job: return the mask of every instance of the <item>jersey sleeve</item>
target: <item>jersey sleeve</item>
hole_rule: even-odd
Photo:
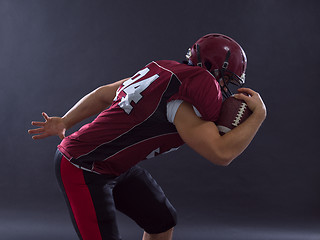
[[[207,71],[201,68],[198,69],[198,70],[186,77],[178,77],[181,81],[181,85],[179,89],[179,92],[172,96],[169,102],[172,100],[182,100],[187,102],[193,105],[197,109],[204,120],[211,121],[217,121],[220,111],[222,100],[222,96],[219,84],[211,74]]]
[[[173,100],[167,103],[167,118],[170,123],[174,123],[174,119],[177,111],[180,106],[183,102],[182,100]],[[193,108],[197,116],[201,118],[202,116],[198,110],[193,106]]]

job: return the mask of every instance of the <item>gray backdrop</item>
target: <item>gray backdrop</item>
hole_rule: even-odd
[[[142,163],[160,183],[179,213],[179,224],[176,229],[177,239],[201,239],[192,234],[201,233],[205,239],[240,239],[241,232],[253,234],[252,226],[259,226],[264,235],[271,229],[278,229],[278,233],[290,228],[299,239],[320,239],[319,222],[320,205],[319,146],[319,98],[317,94],[319,83],[319,1],[246,0],[204,1],[162,1],[42,0],[0,0],[0,99],[1,107],[0,124],[1,128],[0,209],[0,234],[6,239],[44,239],[43,233],[54,238],[76,239],[62,198],[56,183],[53,168],[53,156],[59,139],[54,137],[36,142],[27,134],[31,120],[42,120],[41,112],[45,111],[50,115],[61,116],[83,96],[99,86],[130,76],[150,61],[161,59],[183,60],[186,50],[202,35],[213,32],[218,32],[231,36],[241,44],[248,57],[247,86],[260,92],[268,108],[268,117],[250,147],[228,167],[218,167],[211,164],[185,146],[178,151]],[[120,214],[119,221],[126,239],[133,239],[142,232]],[[218,235],[222,230],[220,238],[212,238]],[[183,236],[187,229],[190,235]],[[240,230],[236,226],[247,226]],[[78,129],[79,125],[67,133]],[[259,239],[257,233],[253,239]]]

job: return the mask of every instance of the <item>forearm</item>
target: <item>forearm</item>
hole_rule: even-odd
[[[238,156],[246,149],[253,139],[265,118],[265,114],[262,112],[253,112],[253,114],[244,122],[240,125],[221,137],[220,146],[220,150],[224,153],[225,163],[224,165],[227,165],[234,159]]]
[[[108,107],[108,103],[106,103],[98,99],[97,94],[98,89],[90,93],[85,96],[74,105],[62,118],[67,128],[68,129],[74,125],[89,117],[90,117],[99,113],[104,109]]]
[[[123,80],[110,84],[100,87],[85,96],[72,107],[62,118],[65,124],[67,129],[71,128],[71,127],[87,118],[98,114],[105,109],[111,105],[116,93],[116,89],[127,79],[123,79]]]

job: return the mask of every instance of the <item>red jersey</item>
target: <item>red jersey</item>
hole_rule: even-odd
[[[120,86],[116,92],[116,96],[111,106],[99,114],[93,122],[85,125],[79,130],[64,139],[58,147],[59,149],[69,161],[81,168],[101,174],[119,175],[127,170],[142,160],[176,149],[184,143],[180,137],[174,125],[168,121],[166,109],[168,101],[179,99],[191,103],[200,113],[203,119],[210,121],[216,121],[219,115],[222,99],[220,88],[216,80],[209,72],[202,68],[179,63],[174,61],[163,60],[163,61],[152,62]]]

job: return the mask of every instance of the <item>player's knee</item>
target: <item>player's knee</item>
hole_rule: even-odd
[[[172,228],[170,229],[165,232],[160,233],[156,234],[149,234],[146,232],[144,232],[143,239],[144,240],[162,240],[166,239],[167,240],[171,240],[172,238],[174,228]]]
[[[150,218],[146,227],[145,225],[144,228],[145,232],[149,233],[150,234],[157,234],[161,233],[166,232],[176,226],[177,222],[177,213],[175,209],[170,203],[170,202],[166,200],[162,205],[164,205],[163,206],[157,209],[154,213],[151,220]]]

